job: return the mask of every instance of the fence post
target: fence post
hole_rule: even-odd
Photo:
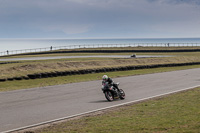
[[[188,46],[195,47],[200,46],[200,43],[190,43],[186,42],[188,43],[129,43],[125,44],[127,43],[117,44],[118,43],[112,44],[94,44],[72,45],[64,46],[54,47],[50,46],[52,47],[41,48],[31,49],[13,50],[9,51],[9,50],[2,52],[0,52],[0,56],[7,55],[23,53],[34,52],[39,52],[60,49],[66,49],[70,48],[68,49],[83,48],[99,48],[103,47],[101,48],[116,47],[136,47],[138,46],[149,47],[153,46],[152,47],[156,46],[155,47],[161,46],[162,47],[166,47],[170,45],[172,47],[181,47],[179,46],[186,47],[190,47]]]

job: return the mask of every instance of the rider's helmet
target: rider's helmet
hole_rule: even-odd
[[[108,76],[106,75],[105,75],[101,78],[105,81],[107,81],[108,80]]]

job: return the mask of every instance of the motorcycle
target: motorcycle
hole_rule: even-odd
[[[109,85],[108,82],[102,82],[102,90],[105,95],[105,96],[108,101],[112,101],[116,99],[121,99],[121,100],[125,99],[125,92],[121,89],[119,89],[119,90],[112,85]],[[119,83],[116,83],[117,86],[119,86]]]

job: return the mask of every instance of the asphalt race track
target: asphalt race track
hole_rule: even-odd
[[[171,93],[199,86],[200,84],[200,68],[193,69],[170,72],[151,74],[118,78],[114,79],[115,82],[120,82],[120,88],[124,89],[126,96],[126,100],[119,100],[112,102],[107,102],[101,90],[101,80],[96,81],[84,82],[53,86],[38,88],[34,88],[30,89],[5,92],[0,92],[0,132],[3,132],[40,123],[41,123],[75,115],[112,106],[116,106],[119,104],[127,103],[153,97]]]
[[[43,60],[56,59],[60,59],[75,58],[131,58],[130,56],[126,55],[93,55],[89,56],[57,56],[41,57],[34,57],[18,58],[1,58],[0,61],[16,61],[31,60]],[[158,57],[169,57],[171,56],[157,55],[137,55],[137,58],[143,58]]]

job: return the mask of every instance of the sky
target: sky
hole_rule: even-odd
[[[73,38],[182,38],[187,37],[192,38],[196,38],[200,37],[200,0],[0,0],[0,38]]]

